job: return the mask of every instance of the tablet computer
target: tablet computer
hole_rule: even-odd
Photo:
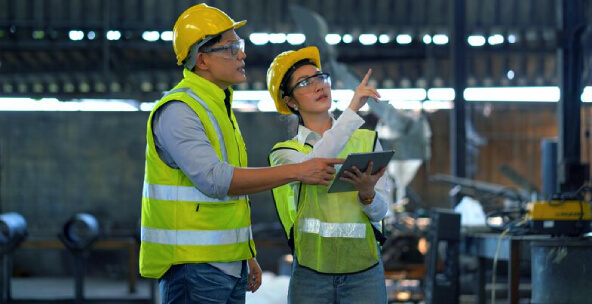
[[[364,172],[367,169],[369,161],[373,161],[373,167],[372,174],[376,173],[388,164],[395,152],[394,150],[388,150],[386,151],[359,153],[352,153],[348,155],[344,162],[340,167],[333,181],[328,188],[328,193],[356,191],[355,187],[351,184],[340,180],[339,178],[343,176],[345,170],[351,171],[351,167],[355,166]]]

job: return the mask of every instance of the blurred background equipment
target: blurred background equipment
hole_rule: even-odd
[[[98,221],[94,216],[88,213],[77,213],[65,223],[62,231],[58,236],[72,255],[74,259],[75,293],[75,303],[84,303],[84,280],[86,264],[88,256],[94,242],[98,239],[100,232]]]
[[[7,254],[15,249],[27,236],[27,223],[23,216],[18,213],[14,212],[0,214],[0,254]]]
[[[0,265],[1,269],[0,278],[0,303],[7,303],[11,298],[11,290],[10,277],[12,276],[13,266],[13,255],[16,248],[27,236],[27,224],[25,219],[19,213],[13,212],[0,214]]]
[[[64,225],[62,231],[59,235],[59,238],[70,251],[77,255],[79,254],[83,255],[88,253],[88,251],[92,245],[100,236],[100,228],[97,219],[92,215],[88,213],[78,213],[68,220]]]
[[[588,303],[592,297],[592,293],[589,270],[592,265],[592,261],[590,257],[592,254],[592,241],[572,239],[573,240],[559,239],[560,240],[542,241],[536,241],[531,243],[532,284],[532,294],[531,303],[540,303],[544,304],[559,303]]]
[[[432,212],[432,220],[429,231],[429,246],[427,262],[427,272],[425,280],[425,298],[427,304],[445,303],[454,304],[459,303],[460,288],[459,283],[459,259],[460,251],[459,246],[461,238],[460,231],[460,215],[449,210],[442,210],[434,209]],[[443,253],[440,253],[441,244],[444,248]]]
[[[579,236],[591,231],[591,225],[592,221],[590,201],[585,198],[582,190],[575,193],[561,194],[554,194],[547,200],[542,200],[528,203],[527,208],[527,218],[531,234],[545,234],[557,236],[561,235],[574,236]]]

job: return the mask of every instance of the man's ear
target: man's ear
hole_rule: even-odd
[[[208,70],[209,68],[209,66],[207,62],[207,58],[203,55],[205,54],[200,52],[197,54],[196,61],[196,67],[202,70]]]

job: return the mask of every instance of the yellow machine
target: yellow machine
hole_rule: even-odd
[[[527,218],[532,233],[559,235],[578,235],[590,232],[591,228],[591,206],[589,202],[582,200],[551,200],[547,201],[538,201],[527,204]]]

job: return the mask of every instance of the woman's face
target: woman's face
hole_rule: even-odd
[[[299,113],[311,113],[326,112],[330,109],[332,101],[331,94],[331,83],[328,74],[323,74],[315,65],[304,65],[296,70],[292,75],[288,87],[293,89],[291,96],[287,102],[290,107],[293,108],[297,105]]]

